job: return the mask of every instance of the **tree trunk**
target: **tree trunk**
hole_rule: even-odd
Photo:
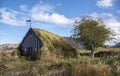
[[[91,57],[94,58],[94,50],[91,50]]]
[[[96,48],[96,46],[93,42],[92,44],[91,53],[91,57],[94,58],[94,52]]]
[[[94,39],[93,38],[89,38],[89,39],[91,46],[91,57],[94,58],[94,52],[96,49],[96,44]]]

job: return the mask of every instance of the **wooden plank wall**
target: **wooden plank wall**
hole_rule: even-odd
[[[22,48],[21,49],[25,52],[30,50],[27,50],[28,47],[32,47],[32,55],[34,55],[40,52],[40,49],[39,51],[41,44],[42,46],[42,44],[41,40],[40,40],[32,29],[30,30],[29,31],[22,42],[21,45]]]

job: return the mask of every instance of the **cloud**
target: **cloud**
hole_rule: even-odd
[[[50,13],[54,11],[54,6],[48,4],[38,3],[40,4],[36,4],[36,5],[32,7],[31,12],[37,13],[40,12],[49,12]]]
[[[0,8],[0,22],[4,23],[5,24],[17,26],[24,26],[25,24],[25,20],[29,18],[30,18],[34,21],[42,22],[47,23],[53,24],[61,26],[67,26],[72,25],[73,21],[73,20],[68,18],[61,14],[55,12],[54,8],[55,10],[55,7],[54,6],[47,4],[43,4],[45,3],[41,2],[35,5],[30,9],[27,8],[27,5],[21,5],[20,7],[21,11],[17,11],[13,9],[7,8]]]
[[[44,5],[38,5],[34,6],[31,10],[31,15],[33,19],[38,21],[50,23],[58,25],[63,25],[61,26],[67,25],[71,25],[73,22],[74,21],[70,19],[65,17],[65,16],[58,13],[55,13],[54,11],[54,7],[53,6],[42,4]]]
[[[94,12],[90,14],[90,16],[95,17],[101,17],[103,20],[106,26],[107,27],[114,31],[114,33],[117,35],[112,37],[116,38],[114,39],[110,42],[107,42],[105,43],[114,44],[114,42],[118,42],[119,39],[120,41],[120,22],[117,18],[117,17],[110,13],[105,13],[99,14],[95,12]]]
[[[116,29],[120,28],[120,22],[117,18],[117,17],[110,13],[105,13],[99,14],[95,12],[94,12],[90,14],[90,16],[95,17],[101,17],[104,21],[107,27],[112,27],[110,28]]]
[[[95,18],[96,18],[100,17],[98,13],[94,12],[88,15]]]
[[[6,43],[8,41],[10,41],[6,38],[0,38],[0,45]]]
[[[4,8],[0,8],[0,22],[10,25],[21,26],[25,25],[25,19],[24,21],[25,18],[23,16],[19,17],[19,15],[23,15],[24,14],[18,11],[16,11],[12,9]]]
[[[113,0],[98,0],[97,2],[97,6],[102,8],[106,8],[114,6],[113,5]]]
[[[20,9],[23,11],[28,11],[27,6],[25,5],[20,5]]]

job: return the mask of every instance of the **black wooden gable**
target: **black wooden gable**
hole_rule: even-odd
[[[20,55],[25,56],[28,58],[33,58],[40,54],[41,53],[40,48],[41,48],[43,44],[41,40],[38,36],[38,34],[37,36],[35,32],[31,27],[23,39],[19,46]]]
[[[36,35],[35,31],[31,28],[30,28],[22,40],[19,46],[20,46],[28,35],[30,32],[32,36],[33,33],[39,41],[42,42],[40,38],[39,39],[38,35]]]

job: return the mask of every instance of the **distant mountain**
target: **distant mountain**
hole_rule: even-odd
[[[0,49],[3,50],[11,50],[15,48],[17,48],[18,44],[2,44],[1,46],[0,44]]]
[[[80,42],[78,42],[73,39],[69,37],[64,37],[64,39],[66,39],[74,48],[83,49],[86,47]]]
[[[120,47],[120,42],[118,43],[114,44],[116,45],[110,46],[111,48]]]
[[[116,47],[120,47],[120,41],[119,43],[117,43],[113,46]]]
[[[120,47],[120,42],[116,44],[116,47]]]

